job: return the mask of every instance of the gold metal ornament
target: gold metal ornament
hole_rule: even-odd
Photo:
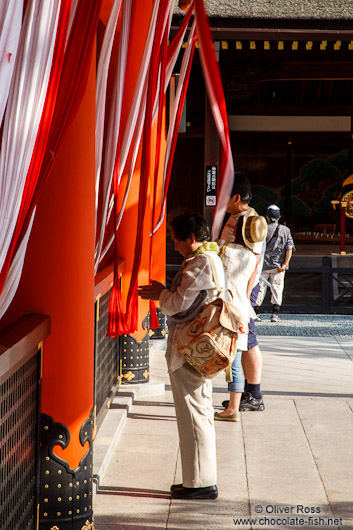
[[[85,524],[86,525],[82,526],[81,530],[94,530],[94,521],[93,519],[91,524],[89,520],[86,520]]]
[[[135,374],[134,374],[130,371],[128,372],[122,376],[124,378],[129,381],[131,381],[134,377],[135,379]]]
[[[353,218],[353,191],[348,191],[342,196],[341,201],[343,203],[347,203],[343,206],[345,206],[345,215],[350,218]]]

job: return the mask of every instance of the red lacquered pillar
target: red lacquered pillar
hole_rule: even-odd
[[[92,527],[92,427],[94,360],[94,241],[95,209],[95,58],[94,54],[86,92],[76,117],[60,151],[40,199],[29,243],[19,289],[5,317],[9,320],[15,320],[24,313],[33,311],[51,316],[51,333],[44,343],[43,356],[41,410],[40,502],[39,509],[40,529],[79,530]]]

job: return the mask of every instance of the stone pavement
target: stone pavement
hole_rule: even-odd
[[[181,481],[177,429],[171,392],[164,357],[165,341],[152,341],[154,349],[151,359],[152,382],[142,385],[122,385],[96,438],[94,446],[94,471],[100,478],[94,498],[95,530],[205,530],[311,528],[331,530],[353,529],[353,342],[351,337],[337,336],[315,337],[301,336],[262,336],[258,338],[264,357],[262,388],[266,407],[264,412],[241,412],[241,423],[216,422],[219,496],[216,501],[193,501],[171,500],[169,493],[170,485]],[[214,378],[214,409],[222,410],[221,403],[227,396],[224,375]]]
[[[261,322],[256,324],[257,335],[303,336],[332,337],[332,336],[349,337],[353,337],[353,319],[352,315],[333,315],[335,314],[326,315],[286,314],[280,315],[281,322],[275,326],[270,322],[271,314],[260,314]]]

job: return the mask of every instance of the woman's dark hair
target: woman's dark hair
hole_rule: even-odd
[[[176,239],[180,241],[184,241],[193,235],[197,242],[209,241],[210,237],[210,230],[208,225],[204,218],[200,214],[196,212],[191,211],[187,211],[174,217],[169,221],[169,228],[173,229]]]
[[[252,197],[251,189],[251,185],[249,179],[244,173],[240,172],[235,172],[234,177],[234,182],[232,192],[232,196],[239,194],[242,202],[248,204]]]

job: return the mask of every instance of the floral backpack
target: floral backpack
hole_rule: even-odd
[[[237,332],[248,333],[247,321],[241,310],[231,302],[223,299],[222,293],[227,293],[226,286],[220,284],[217,269],[217,264],[211,252],[204,252],[210,261],[213,276],[219,297],[214,301],[206,305],[200,313],[192,320],[180,325],[176,337],[178,350],[188,363],[200,373],[207,378],[215,377],[220,371],[225,370],[227,381],[231,379],[231,366],[236,353]]]

